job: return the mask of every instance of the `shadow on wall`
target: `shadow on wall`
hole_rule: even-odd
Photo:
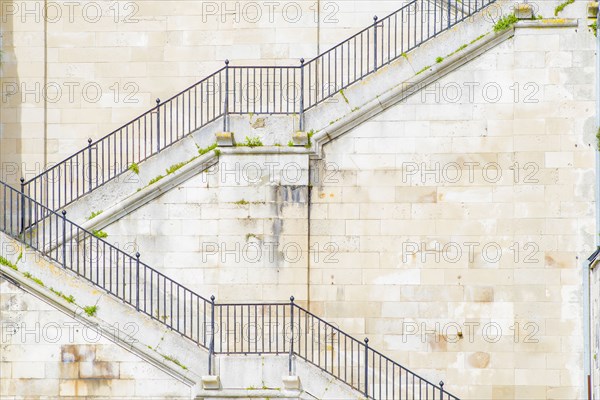
[[[21,141],[21,124],[22,104],[20,93],[20,82],[18,74],[18,65],[14,43],[14,19],[18,17],[11,12],[11,4],[4,0],[0,0],[0,180],[17,187],[23,168]]]

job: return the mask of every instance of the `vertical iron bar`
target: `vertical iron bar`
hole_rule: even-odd
[[[294,296],[290,296],[290,307],[291,317],[290,315],[291,324],[290,328],[291,332],[290,342],[289,361],[289,376],[292,376],[292,362],[294,343]],[[285,333],[285,328],[284,331]]]
[[[20,212],[21,224],[20,223],[21,232],[24,236],[25,232],[25,194],[24,181],[25,181],[23,177],[20,178],[21,186],[21,195],[20,208],[21,208]],[[17,226],[19,225],[18,223]]]
[[[88,164],[89,162],[88,169],[88,191],[92,192],[92,147],[91,149],[92,139],[88,137]]]
[[[364,393],[367,398],[369,397],[368,392],[368,351],[369,347],[368,344],[369,340],[370,339],[366,338],[364,339],[365,345],[365,360],[364,371],[365,389]]]
[[[304,62],[305,62],[304,58],[301,58],[300,63],[301,63],[300,70],[300,99],[299,122],[299,129],[300,131],[304,131]]]
[[[214,353],[214,338],[215,334],[214,330],[215,326],[214,315],[215,299],[215,295],[211,296],[211,340],[209,348],[208,370],[208,374],[211,375],[212,373],[212,357]]]
[[[136,310],[139,311],[139,302],[140,290],[139,286],[140,268],[140,254],[138,251],[136,254]]]
[[[374,46],[373,50],[374,56],[374,71],[377,71],[377,23],[378,17],[375,15],[373,18],[374,22],[374,26],[373,24],[374,30]]]
[[[66,260],[66,247],[67,243],[66,238],[66,210],[62,210],[63,220],[63,239],[62,243],[63,251],[63,267],[65,268],[67,267]]]
[[[156,101],[157,124],[157,131],[156,135],[157,141],[157,152],[160,152],[161,147],[160,146],[160,98],[157,98]]]
[[[224,115],[223,128],[224,132],[228,132],[228,107],[229,85],[229,60],[225,60],[225,84],[224,105]]]

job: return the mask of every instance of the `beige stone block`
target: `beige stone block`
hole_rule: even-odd
[[[432,187],[414,187],[410,188],[406,187],[396,187],[395,192],[395,198],[396,202],[405,203],[433,203],[437,202],[438,194],[436,188]]]
[[[1,379],[7,379],[11,378],[11,375],[12,363],[4,362],[0,362],[0,375]]]
[[[549,168],[565,168],[573,166],[574,158],[574,153],[570,152],[547,152],[546,154],[544,167]]]
[[[42,362],[30,362],[26,363],[18,362],[12,362],[12,378],[17,379],[43,379],[45,376],[45,364]]]
[[[504,386],[500,385],[493,385],[492,388],[492,400],[507,400],[515,398],[515,387],[512,385],[508,385]]]
[[[469,301],[482,302],[494,302],[494,287],[468,287],[465,291],[465,300]]]
[[[335,218],[355,220],[359,219],[359,209],[362,204],[348,204],[341,203],[337,204],[330,204],[328,207],[328,216],[335,216]]]
[[[117,363],[96,361],[92,362],[79,362],[80,370],[79,372],[80,378],[87,379],[85,378],[104,379],[113,379],[119,377],[119,364]]]
[[[482,188],[460,187],[450,188],[443,187],[437,189],[437,202],[454,202],[469,203],[488,202],[492,201],[492,192],[493,188],[490,187]]]
[[[11,392],[10,395],[19,397],[44,396],[58,396],[59,392],[59,380],[55,379],[22,379],[19,381],[12,381],[11,384],[12,388],[7,389]]]

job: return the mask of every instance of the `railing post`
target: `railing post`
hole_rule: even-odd
[[[21,188],[21,198],[20,207],[21,209],[20,216],[21,219],[20,230],[23,235],[25,232],[25,192],[24,183],[25,181],[23,177],[20,178]]]
[[[378,18],[376,15],[373,17],[374,23],[374,71],[377,71],[377,25]]]
[[[211,296],[211,340],[209,346],[208,372],[208,376],[212,374],[212,359],[214,352],[214,344],[215,330],[214,332],[215,324],[214,318],[215,316],[215,295]]]
[[[224,111],[223,130],[224,132],[228,132],[228,120],[229,86],[229,60],[225,60],[225,83],[224,106]]]
[[[443,400],[443,395],[444,391],[443,390],[444,382],[442,381],[439,382],[440,388],[440,400]]]
[[[88,137],[88,191],[91,192],[92,190],[92,146],[91,148],[92,143],[92,139]]]
[[[160,152],[160,105],[160,98],[158,98],[154,101],[156,101],[157,124],[157,152]]]
[[[299,131],[304,131],[304,62],[305,62],[304,58],[301,58],[300,61],[300,99],[299,122]]]
[[[66,248],[67,244],[66,235],[66,217],[67,211],[63,209],[62,213],[63,217],[63,227],[62,231],[63,237],[62,243],[63,263],[63,267],[67,269],[66,256]]]
[[[365,351],[364,370],[365,390],[365,397],[369,399],[368,390],[368,355],[369,345],[368,346],[369,340],[370,339],[366,338],[364,339],[365,345]]]
[[[290,343],[289,364],[289,376],[292,376],[292,359],[294,351],[294,305],[295,307],[294,300],[295,300],[294,296],[290,296],[290,317],[291,325],[290,323],[291,334]]]
[[[447,11],[448,25],[447,25],[449,29],[451,26],[451,0],[448,0],[448,4],[447,5],[448,9]]]
[[[140,271],[140,254],[138,251],[136,254],[136,310],[139,311],[139,305],[140,289],[139,285]]]

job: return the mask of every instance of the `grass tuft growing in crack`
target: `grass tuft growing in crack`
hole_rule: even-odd
[[[346,103],[349,104],[349,101],[345,94],[343,89],[342,88],[339,92],[343,98]]]
[[[108,237],[108,234],[105,232],[101,230],[94,230],[93,229],[92,234],[98,238],[103,239]]]
[[[98,309],[97,305],[92,305],[94,306],[87,306],[83,307],[84,312],[89,316],[91,317],[96,315]]]
[[[103,211],[101,210],[99,211],[92,211],[92,213],[88,217],[87,219],[88,221],[91,220],[96,217],[100,215]]]
[[[513,14],[508,14],[500,19],[493,27],[495,33],[496,32],[500,32],[510,28],[511,27],[517,22],[518,22],[518,18]]]
[[[172,356],[161,354],[161,355],[164,359],[169,361],[177,365],[183,369],[186,370],[188,370],[188,368],[184,365],[176,358]]]
[[[1,264],[10,268],[16,271],[18,271],[18,269],[16,265],[12,263],[4,257],[0,256],[0,264]]]
[[[216,149],[218,145],[216,142],[215,143],[205,148],[201,148],[197,146],[199,155],[203,155],[206,154],[211,151]]]
[[[251,147],[249,148],[259,147],[263,146],[263,144],[260,138],[261,137],[253,137],[251,138],[247,136],[246,135],[245,142],[236,144],[239,147]]]
[[[34,276],[28,272],[25,272],[24,275],[26,278],[30,279],[36,283],[41,286],[45,286],[43,282],[38,278]]]
[[[574,3],[575,0],[567,0],[557,6],[556,7],[554,13],[555,16],[559,16],[557,15],[564,10],[567,6],[573,3]]]
[[[190,162],[191,161],[186,161],[178,163],[172,165],[166,169],[167,176],[168,175],[172,174],[175,172]]]
[[[128,169],[137,175],[139,175],[139,165],[136,163],[131,163]]]
[[[50,291],[62,298],[66,301],[71,304],[75,303],[75,299],[73,296],[73,295],[66,296],[65,294],[60,291],[53,289],[55,288],[50,288]]]

